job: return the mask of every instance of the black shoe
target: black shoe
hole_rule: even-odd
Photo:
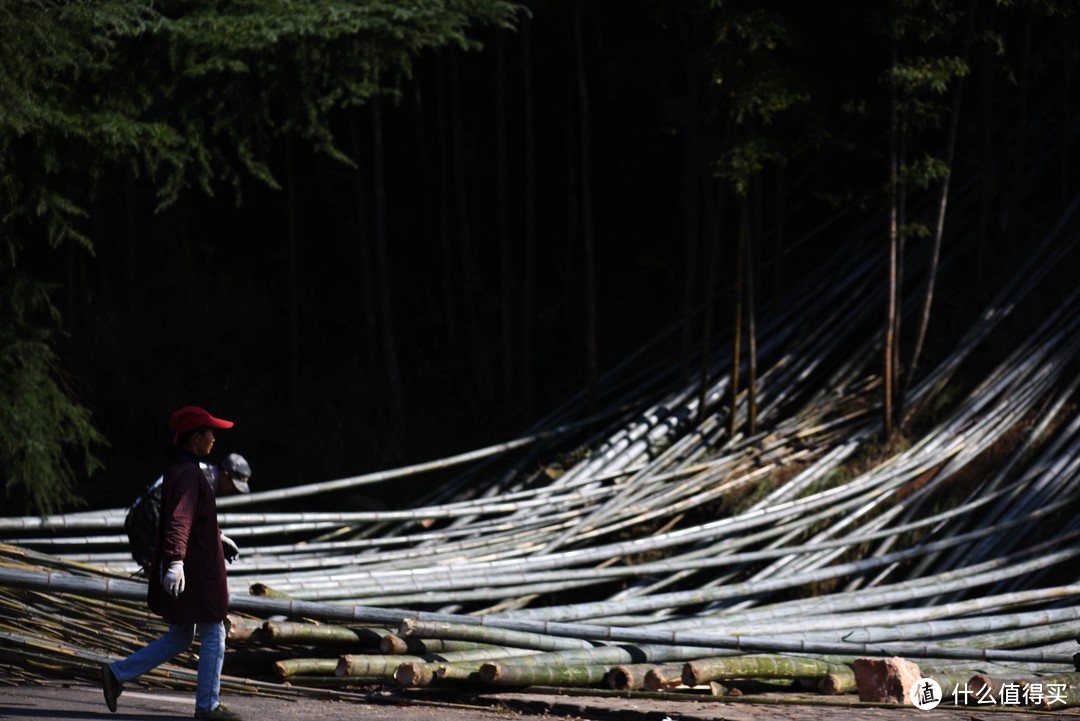
[[[241,717],[240,715],[227,709],[224,705],[219,704],[212,711],[204,711],[196,710],[193,718],[202,719],[217,721],[240,721]]]
[[[117,680],[108,664],[102,666],[102,684],[104,696],[107,706],[111,712],[115,713],[117,710],[117,698],[122,694],[123,686],[121,682]]]

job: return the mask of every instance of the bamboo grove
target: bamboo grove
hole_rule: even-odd
[[[1067,2],[836,3],[812,11],[769,2],[440,2],[174,3],[11,0],[3,4],[0,140],[3,333],[0,340],[4,424],[21,430],[1,438],[0,468],[12,513],[70,510],[79,495],[92,507],[121,505],[161,472],[149,426],[194,395],[247,421],[232,436],[275,486],[412,463],[515,436],[583,389],[600,403],[599,378],[675,319],[682,324],[666,347],[677,351],[682,380],[697,376],[700,393],[711,385],[708,348],[728,343],[733,390],[756,389],[767,335],[762,308],[791,301],[795,281],[810,273],[824,278],[843,238],[859,235],[863,251],[889,248],[870,281],[888,288],[879,310],[883,432],[902,431],[911,389],[1027,253],[1019,239],[1046,227],[1069,202],[1074,184],[1075,13]],[[745,420],[757,432],[760,400],[751,392]],[[186,348],[177,338],[199,339],[207,352]]]
[[[558,686],[717,692],[754,681],[807,684],[823,693],[854,693],[861,658],[903,657],[943,682],[1069,687],[1080,617],[1075,499],[1080,463],[1080,319],[1076,284],[1053,312],[1039,315],[1013,347],[993,350],[1007,325],[1040,305],[1041,293],[1071,278],[1080,247],[1080,195],[1042,237],[1030,238],[1030,256],[939,364],[910,388],[911,406],[934,405],[908,444],[880,444],[881,379],[873,281],[881,255],[845,251],[828,283],[807,279],[802,302],[761,313],[769,342],[759,347],[758,434],[730,433],[730,346],[717,345],[707,359],[712,384],[703,397],[695,383],[681,383],[677,362],[635,359],[598,379],[602,405],[582,394],[520,439],[429,463],[345,479],[219,499],[220,522],[246,553],[231,569],[230,689],[235,692],[332,693],[348,699],[380,686],[405,694],[434,689]],[[53,516],[2,518],[3,658],[15,677],[92,675],[96,661],[123,652],[153,630],[123,532],[124,508]],[[390,482],[399,487],[422,474],[452,470],[457,478],[423,501],[388,510],[304,511],[321,497]],[[190,660],[149,679],[149,683],[190,684]],[[744,430],[750,394],[743,390],[735,407]],[[957,368],[981,367],[978,380]]]
[[[121,1],[96,6],[48,1],[5,4],[3,89],[18,100],[0,118],[4,157],[0,337],[2,461],[8,495],[40,476],[44,495],[0,518],[0,681],[94,677],[101,660],[126,654],[159,631],[126,544],[125,505],[156,473],[132,445],[147,438],[135,426],[180,392],[206,387],[207,406],[239,409],[236,437],[266,485],[218,501],[221,526],[243,549],[229,573],[231,608],[226,691],[374,700],[373,688],[403,699],[482,688],[560,687],[721,693],[754,685],[851,695],[867,663],[899,656],[949,687],[1071,688],[1080,622],[1076,497],[1080,472],[1080,196],[1070,160],[1080,117],[1072,105],[1075,17],[1067,3],[899,3],[862,15],[856,36],[822,18],[755,3],[605,4],[384,3],[235,4],[191,13],[166,2],[160,15]],[[93,468],[101,440],[110,487],[95,510],[73,510],[74,458]],[[144,682],[190,687],[194,660],[185,655]],[[60,367],[93,386],[83,407]],[[199,337],[200,353],[176,352],[177,335]],[[375,470],[335,478],[361,454]],[[45,49],[45,62],[20,66],[13,59]],[[99,434],[89,409],[108,408]]]

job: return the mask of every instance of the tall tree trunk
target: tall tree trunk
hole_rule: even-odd
[[[775,300],[781,296],[784,282],[783,263],[785,248],[785,230],[787,190],[787,167],[782,163],[777,169],[776,186],[776,204],[772,261],[772,295]]]
[[[442,313],[449,346],[455,349],[458,345],[458,328],[455,297],[457,284],[454,269],[455,255],[453,247],[453,231],[451,219],[450,176],[448,117],[451,113],[447,99],[447,62],[440,62],[438,70],[438,85],[437,136],[439,159],[439,233],[441,256],[441,278],[443,305]],[[443,57],[449,51],[443,50]]]
[[[357,357],[366,352],[366,365],[372,369],[378,364],[377,351],[378,347],[377,306],[374,277],[374,264],[372,259],[367,200],[363,158],[359,129],[356,114],[352,113],[349,120],[354,162],[357,166],[353,175],[353,179],[357,232],[357,246],[359,250],[361,299],[363,317],[362,350],[358,349]]]
[[[994,99],[996,57],[992,43],[983,41],[980,66],[981,76],[981,148],[979,218],[975,252],[975,268],[976,286],[981,290],[984,284],[986,247],[990,244],[992,231],[991,208],[995,190],[1000,175],[995,156],[994,129],[996,110]],[[993,30],[993,9],[991,12],[987,30]]]
[[[744,193],[739,197],[739,233],[736,266],[736,280],[731,372],[731,401],[729,431],[730,438],[734,438],[738,429],[738,403],[740,388],[740,374],[742,331],[742,323],[745,310],[745,293],[746,259],[749,229],[749,216],[748,199]]]
[[[926,286],[914,346],[908,367],[904,387],[908,388],[912,383],[924,344],[930,318],[939,264],[949,193],[963,95],[964,83],[963,76],[956,80],[950,117],[945,160],[946,170],[942,182]]]
[[[507,123],[506,105],[507,101],[505,31],[499,29],[496,39],[496,77],[495,98],[496,106],[497,198],[498,238],[500,273],[500,314],[502,357],[502,401],[504,412],[509,416],[514,406],[514,368],[513,309],[512,290],[513,284],[510,253],[509,225]]]
[[[450,54],[450,95],[455,202],[457,219],[458,243],[457,253],[460,264],[461,286],[465,309],[466,337],[469,343],[477,328],[475,301],[476,281],[473,264],[471,240],[472,232],[468,202],[464,132],[460,97],[458,51],[454,50]]]
[[[1024,173],[1026,162],[1026,147],[1028,119],[1028,108],[1032,55],[1031,42],[1034,11],[1031,4],[1025,4],[1022,50],[1017,92],[1018,104],[1016,127],[1014,133],[1014,157],[1012,167],[1007,224],[1007,241],[1010,247],[1014,246],[1019,225],[1018,218],[1023,193],[1025,189]]]
[[[597,300],[592,198],[591,193],[591,166],[589,100],[581,22],[581,1],[577,0],[574,6],[573,26],[576,63],[580,137],[581,203],[585,274],[586,338],[586,359],[587,381],[590,411],[594,409],[596,400],[596,385],[598,373],[597,322]]]
[[[526,19],[522,24],[524,119],[524,160],[525,164],[524,223],[525,252],[523,285],[522,358],[523,413],[525,418],[532,418],[534,402],[533,355],[533,344],[535,277],[536,216],[534,115],[533,94],[531,35],[531,22]]]
[[[685,64],[686,102],[683,126],[682,210],[684,259],[682,308],[683,326],[681,355],[684,375],[689,377],[693,329],[692,319],[696,297],[698,269],[700,172],[701,154],[699,132],[699,74],[696,36],[698,24],[696,17],[680,14],[681,33],[687,53]]]
[[[136,215],[136,208],[138,204],[136,189],[132,171],[124,170],[124,192],[125,214],[124,239],[124,276],[129,279],[137,277],[138,267],[138,233]],[[128,295],[129,311],[135,299],[134,295]]]
[[[890,100],[890,167],[889,172],[890,194],[888,263],[887,310],[885,322],[885,340],[883,350],[883,425],[886,442],[891,438],[893,426],[893,375],[895,318],[897,301],[897,272],[899,192],[898,106],[896,84],[891,81]],[[892,67],[897,68],[897,48],[895,38],[892,42]]]
[[[383,146],[383,124],[381,100],[376,94],[372,102],[372,137],[375,233],[379,283],[379,301],[383,350],[389,387],[391,418],[396,428],[400,428],[404,421],[405,413],[403,390],[397,354],[390,288],[391,277],[387,236]]]
[[[1071,109],[1071,94],[1074,71],[1074,63],[1075,53],[1073,45],[1074,32],[1077,24],[1074,15],[1070,14],[1063,20],[1064,30],[1064,47],[1062,91],[1062,125],[1060,182],[1061,186],[1061,202],[1064,208],[1068,204],[1072,196],[1073,190],[1070,180],[1070,158],[1073,121]]]
[[[756,265],[754,247],[761,235],[755,234],[748,239],[745,255],[746,263],[746,319],[748,362],[747,390],[748,396],[748,435],[752,436],[757,433],[757,408],[756,385],[757,377],[756,354],[757,349],[756,340],[756,318],[755,283]],[[754,188],[756,203],[755,215],[759,217],[761,201],[760,196],[759,181],[754,180]],[[755,227],[760,233],[760,224],[755,222]]]
[[[414,197],[414,202],[421,207],[429,208],[436,202],[429,148],[428,134],[425,130],[427,113],[421,88],[423,84],[418,81],[412,83],[413,128],[415,140],[414,145],[416,150],[420,176],[419,190]],[[422,214],[423,232],[425,238],[438,238],[434,213],[426,212]],[[441,305],[443,299],[432,289],[425,293],[427,302],[433,316],[439,316],[439,310],[437,306]]]
[[[899,179],[900,183],[898,193],[898,225],[895,274],[895,291],[896,295],[893,334],[893,353],[892,364],[894,421],[899,417],[903,402],[902,384],[901,380],[903,375],[900,354],[904,280],[904,272],[908,223],[908,188],[906,180],[907,174],[908,142],[909,138],[907,125],[901,118],[900,137]]]
[[[290,379],[290,407],[293,419],[298,417],[300,389],[299,384],[300,375],[299,342],[299,283],[298,260],[298,240],[296,216],[296,178],[293,139],[291,133],[286,136],[286,162],[287,166],[286,199],[287,233],[289,273],[289,294],[290,304],[289,321]],[[294,464],[300,460],[295,457],[291,459]]]
[[[710,382],[709,369],[711,354],[711,334],[716,302],[719,258],[720,256],[725,195],[725,182],[716,182],[716,195],[714,205],[710,215],[707,251],[707,264],[705,280],[705,302],[702,338],[702,347],[699,376],[699,396],[698,425],[705,420],[707,409],[707,395]]]
[[[565,155],[564,166],[566,170],[565,192],[566,216],[565,244],[564,248],[562,302],[563,307],[571,307],[576,298],[574,294],[576,273],[572,272],[577,262],[578,240],[580,213],[580,196],[579,185],[577,123],[578,119],[576,96],[575,51],[572,33],[567,38],[568,44],[566,55],[564,94],[564,121]]]

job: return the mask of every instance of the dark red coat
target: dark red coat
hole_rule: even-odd
[[[161,585],[159,572],[151,572],[149,598],[150,607],[170,624],[207,623],[226,620],[228,605],[228,595],[225,562],[220,539],[215,497],[194,456],[186,454],[165,472],[162,493],[162,503],[158,532],[158,546],[153,569],[167,569],[172,560],[184,560],[186,588],[177,599],[165,593]]]

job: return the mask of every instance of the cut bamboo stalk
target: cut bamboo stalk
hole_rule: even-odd
[[[537,652],[526,649],[521,649],[510,647],[489,646],[457,651],[424,654],[423,658],[430,661],[440,661],[448,663],[468,663],[501,660],[511,661],[523,657],[537,655]]]
[[[1073,707],[1080,706],[1080,673],[1062,673],[1017,681],[1022,699],[1027,699],[1034,708],[1046,710],[1056,710]]]
[[[687,686],[698,686],[715,680],[720,681],[739,678],[754,679],[772,678],[777,679],[820,678],[833,673],[842,673],[849,668],[838,664],[807,657],[777,656],[734,656],[730,657],[708,658],[688,662],[682,666],[681,681]]]
[[[338,665],[338,659],[310,658],[300,658],[296,659],[281,660],[274,663],[274,670],[277,676],[284,678],[301,675],[310,676],[335,676]]]
[[[336,663],[335,670],[336,675],[340,677],[349,677],[358,676],[382,678],[386,680],[393,680],[394,671],[404,662],[417,661],[424,661],[420,658],[397,655],[358,655],[348,654],[340,656]]]
[[[266,621],[263,626],[267,639],[279,643],[321,644],[342,645],[360,645],[378,649],[383,638],[390,634],[388,630],[373,628],[355,628],[336,625],[280,621]]]
[[[471,642],[440,639],[403,638],[396,634],[389,633],[381,639],[379,648],[383,654],[407,654],[421,656],[432,654],[443,654],[470,651],[479,651],[496,652],[500,651],[500,646],[491,644],[480,644]]]
[[[510,665],[497,662],[487,662],[480,667],[480,677],[484,682],[502,685],[522,686],[545,685],[565,687],[588,686],[596,686],[604,683],[608,670],[608,666],[530,666]]]
[[[818,692],[825,695],[842,695],[857,692],[856,676],[851,668],[837,664],[834,669],[819,677],[816,686]]]
[[[435,678],[441,681],[453,681],[471,684],[478,684],[483,682],[480,672],[480,666],[483,664],[463,663],[439,663],[435,669]]]
[[[387,680],[383,677],[338,677],[332,674],[328,675],[302,676],[304,675],[289,676],[281,681],[281,685],[285,687],[297,687],[317,689],[351,689],[357,686],[373,686],[385,684]],[[266,694],[263,690],[260,694]]]
[[[594,648],[596,644],[584,640],[526,632],[518,632],[497,628],[448,622],[426,621],[413,618],[405,618],[399,626],[399,635],[405,638],[441,639],[467,641],[543,651],[551,651]]]

